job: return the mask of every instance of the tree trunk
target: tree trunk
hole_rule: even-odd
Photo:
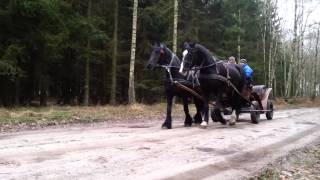
[[[40,106],[47,106],[47,98],[48,82],[48,76],[41,75],[39,84],[40,100]]]
[[[295,10],[294,27],[294,35],[292,45],[292,50],[290,59],[289,64],[288,75],[286,87],[286,91],[285,95],[287,98],[291,97],[292,81],[293,81],[292,77],[293,61],[296,49],[297,37],[297,11],[298,7],[297,0],[295,0]]]
[[[19,75],[16,75],[15,82],[15,106],[19,106],[20,104],[20,79]]]
[[[316,39],[315,54],[315,62],[314,69],[315,67],[314,74],[314,83],[313,87],[314,91],[313,92],[313,97],[312,97],[314,100],[317,95],[317,85],[318,81],[317,83],[318,79],[317,77],[318,73],[317,75],[318,67],[318,60],[319,62],[318,56],[318,52],[319,40],[320,36],[319,38],[320,32],[320,24],[318,24],[317,34]]]
[[[85,78],[84,95],[84,100],[83,104],[86,106],[90,105],[89,104],[90,85],[90,54],[91,46],[90,39],[88,36],[87,47],[87,54],[85,66]],[[92,4],[92,0],[89,0],[88,3],[88,9],[87,14],[88,20],[91,16]]]
[[[272,67],[273,67],[272,63],[273,59],[272,58],[273,42],[273,36],[272,38],[273,30],[272,23],[270,23],[270,33],[269,48],[269,52],[268,56],[269,54],[268,69],[268,87],[272,88]]]
[[[174,0],[174,18],[173,33],[173,51],[176,55],[177,51],[177,36],[178,20],[178,0]]]
[[[276,34],[274,41],[275,39],[275,42],[273,56],[272,60],[273,60],[272,62],[273,66],[272,64],[271,79],[271,84],[274,84],[274,87],[272,87],[274,90],[274,97],[276,97],[277,93],[276,78],[275,79],[276,75],[276,67],[278,66],[274,66],[277,64],[278,50],[278,41],[279,41],[277,36]]]
[[[110,102],[111,104],[115,104],[116,102],[116,94],[117,76],[117,57],[118,39],[118,0],[114,0],[114,22],[113,39],[113,51],[112,64],[111,81],[111,87],[110,98]]]
[[[266,38],[267,22],[267,15],[268,17],[267,13],[268,7],[266,2],[264,2],[264,17],[265,15],[264,19],[263,23],[264,21],[263,29],[262,38],[263,54],[263,68],[264,80],[264,84],[267,84],[266,71]]]
[[[134,78],[135,62],[136,44],[136,38],[137,24],[138,0],[134,0],[133,8],[133,12],[132,29],[132,33],[131,52],[130,65],[129,76],[129,80],[128,99],[128,103],[131,104],[135,103],[136,99],[135,98],[135,91]]]
[[[286,61],[287,63],[286,56],[286,46],[284,43],[283,51],[284,55],[283,59],[284,57],[283,61],[284,65],[284,82],[283,91],[282,95],[285,96],[286,91],[287,77],[287,65]]]
[[[238,15],[239,20],[238,18],[239,23],[238,21],[239,25],[239,30],[237,39],[238,43],[238,48],[237,46],[238,54],[238,63],[240,63],[241,55],[241,44],[240,46],[241,38],[241,33],[240,35],[241,31],[241,11],[239,8]]]

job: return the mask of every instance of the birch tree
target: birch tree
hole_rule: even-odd
[[[287,82],[285,90],[285,95],[288,99],[291,95],[292,83],[292,77],[293,64],[293,60],[295,56],[295,54],[297,43],[297,28],[298,18],[297,16],[298,4],[297,0],[295,0],[294,11],[295,12],[294,19],[293,40],[291,46],[291,55],[290,60],[288,64],[289,68],[288,66]]]
[[[178,0],[174,0],[174,17],[173,32],[173,51],[176,55],[177,51],[177,37],[178,21]]]
[[[317,89],[318,91],[320,90],[316,87],[319,85],[318,81],[318,77],[317,77],[318,75],[317,70],[318,72],[319,57],[318,53],[319,51],[319,47],[320,31],[320,23],[318,24],[317,25],[317,29],[316,38],[315,49],[314,62],[315,60],[314,67],[314,76],[313,91],[313,95],[312,97],[314,100],[317,95]]]
[[[134,0],[133,5],[133,12],[132,27],[132,31],[131,50],[130,64],[129,75],[129,80],[128,99],[128,103],[131,104],[135,103],[136,99],[135,98],[135,86],[134,77],[135,63],[136,45],[136,36],[137,28],[138,4],[138,0]]]
[[[239,9],[238,12],[238,29],[239,27],[238,31],[237,40],[238,44],[237,48],[238,54],[238,63],[240,63],[241,55],[241,44],[240,46],[241,40],[241,9]]]

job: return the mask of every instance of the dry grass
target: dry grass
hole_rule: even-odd
[[[116,120],[120,121],[124,120],[128,122],[133,121],[142,120],[163,119],[166,114],[166,103],[161,103],[159,104],[151,105],[137,104],[133,105],[105,106],[93,106],[89,107],[73,106],[61,106],[39,107],[30,107],[8,108],[0,108],[0,132],[12,129],[22,129],[19,127],[34,127],[36,128],[56,125],[78,123],[87,123]],[[317,106],[320,107],[320,100],[312,101],[304,99],[285,100],[281,99],[277,99],[274,101],[276,109],[281,109],[303,107],[313,107]],[[182,105],[178,104],[174,106],[173,117],[179,117],[184,116]],[[195,114],[195,109],[194,105],[189,105],[191,114]]]
[[[164,118],[166,110],[166,104],[162,104],[148,105],[139,104],[131,105],[109,106],[99,106],[83,107],[79,106],[75,107],[67,106],[59,107],[61,106],[41,107],[34,107],[4,108],[0,108],[0,131],[6,131],[9,129],[15,129],[21,127],[29,126],[34,127],[44,127],[54,125],[77,123],[88,123],[106,121],[113,120],[122,121],[120,120],[132,121],[144,119]],[[173,108],[176,115],[182,113],[182,105],[177,105]],[[191,111],[195,111],[193,107],[190,107]]]
[[[278,98],[274,100],[274,103],[277,109],[289,109],[293,108],[308,107],[320,107],[320,99],[311,100],[307,98],[303,98],[287,99],[288,100]]]
[[[292,152],[288,155],[279,159],[275,163],[271,164],[256,177],[248,178],[251,180],[281,180],[286,179],[284,180],[303,179],[320,179],[320,173],[319,168],[320,170],[320,142],[316,143],[316,145],[309,146],[302,149],[296,150]]]

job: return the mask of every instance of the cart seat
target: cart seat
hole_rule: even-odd
[[[264,94],[265,94],[265,93],[267,89],[266,85],[256,85],[252,87],[252,92],[258,94],[260,96]]]

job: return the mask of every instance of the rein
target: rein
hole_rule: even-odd
[[[171,58],[170,62],[168,66],[164,65],[161,66],[164,67],[166,70],[168,72],[171,83],[173,83],[173,79],[171,71],[171,69],[173,66],[172,65],[173,61],[176,56],[171,50],[169,50],[171,53]]]
[[[219,80],[228,84],[228,86],[231,86],[236,93],[242,98],[250,104],[253,105],[253,103],[242,95],[232,82],[230,81],[231,80],[221,75],[213,74],[209,74],[207,75],[202,75],[198,78],[204,79],[208,79]]]
[[[181,82],[185,83],[189,81],[187,80],[174,78],[172,77],[171,68],[172,68],[180,69],[180,66],[173,66],[172,64],[174,61],[175,56],[177,58],[178,58],[171,50],[167,48],[167,49],[171,54],[171,59],[169,64],[167,65],[158,65],[158,67],[162,67],[163,68],[168,72],[171,84],[178,84],[175,82]],[[193,87],[195,87],[195,83],[198,87],[200,85],[199,81],[196,75],[195,75],[197,71],[196,69],[195,71],[192,75],[191,73],[192,78],[192,82],[191,82]]]

